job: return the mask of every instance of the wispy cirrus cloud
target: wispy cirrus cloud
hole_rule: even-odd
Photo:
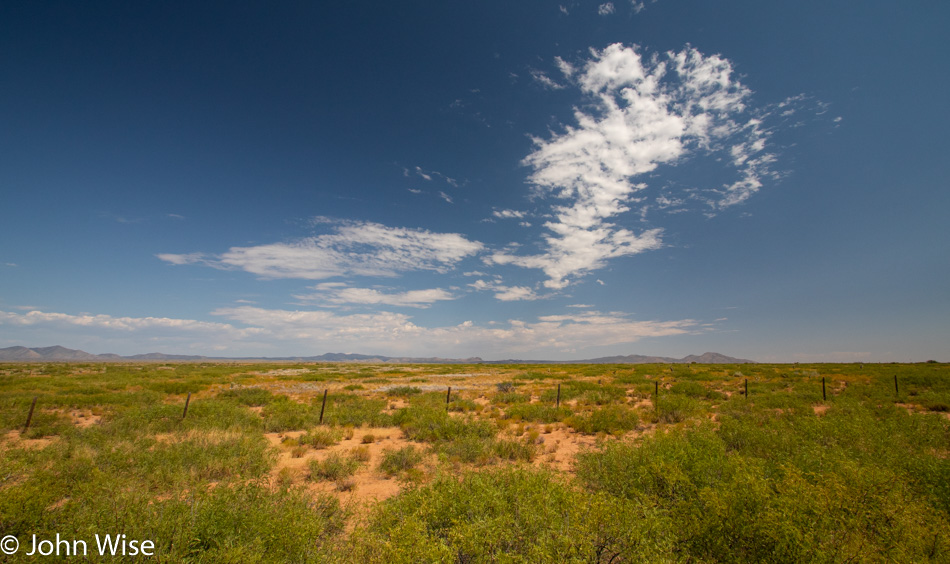
[[[535,69],[530,69],[529,73],[534,81],[546,88],[554,90],[559,90],[565,88],[565,86],[553,80],[542,71]]]
[[[458,188],[460,181],[438,171],[430,170],[426,170],[416,165],[411,171],[409,168],[403,167],[403,174],[405,177],[416,176],[428,182],[430,182],[436,179],[440,179],[450,186]]]
[[[402,272],[422,270],[446,272],[462,260],[483,250],[483,245],[456,233],[436,233],[421,229],[390,227],[373,222],[345,221],[318,218],[317,222],[331,225],[331,233],[284,242],[245,247],[234,247],[219,255],[210,256],[203,253],[174,254],[165,252],[156,257],[175,265],[201,264],[223,268],[238,268],[265,278],[321,279],[352,275],[392,277]]]
[[[562,202],[551,206],[554,218],[543,225],[548,231],[542,238],[542,253],[522,256],[503,249],[485,258],[488,264],[510,264],[544,271],[548,288],[562,289],[575,279],[605,266],[609,259],[641,253],[662,247],[662,228],[655,228],[637,232],[615,225],[616,218],[641,202],[649,184],[641,180],[662,165],[675,165],[696,154],[725,153],[738,178],[729,185],[708,188],[699,198],[708,212],[740,203],[760,189],[764,178],[770,176],[774,156],[765,150],[769,133],[747,107],[751,92],[735,78],[731,63],[718,55],[706,56],[691,47],[662,55],[644,56],[634,47],[614,44],[601,51],[591,50],[591,59],[575,64],[556,58],[558,68],[584,95],[589,110],[574,109],[575,124],[545,139],[535,138],[535,149],[522,163],[534,170],[529,177],[537,196]]]

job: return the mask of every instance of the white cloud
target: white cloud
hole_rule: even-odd
[[[353,304],[366,305],[384,305],[426,308],[433,303],[440,301],[452,300],[456,298],[453,294],[440,288],[413,290],[402,292],[388,293],[372,288],[360,288],[350,287],[342,283],[323,283],[312,287],[314,293],[293,296],[301,301],[333,305]]]
[[[539,317],[537,321],[508,320],[506,327],[498,322],[487,328],[468,321],[457,325],[428,328],[415,325],[407,315],[387,312],[368,314],[339,315],[329,311],[293,311],[240,307],[215,310],[214,314],[267,331],[275,338],[294,342],[319,344],[320,350],[359,350],[392,355],[425,355],[430,354],[463,356],[491,354],[496,357],[532,352],[543,354],[557,351],[636,342],[642,338],[678,335],[698,331],[698,324],[693,320],[667,321],[634,321],[621,314],[592,312]]]
[[[417,165],[414,169],[415,174],[427,181],[432,181],[437,177],[442,179],[446,183],[454,187],[459,187],[459,181],[440,172],[425,170],[418,166]],[[403,168],[405,177],[409,175],[408,169]]]
[[[432,180],[432,176],[423,171],[420,167],[416,166],[415,169],[416,174],[422,178],[427,181],[431,181]]]
[[[608,2],[601,4],[598,8],[598,15],[604,16],[612,14],[615,12],[615,8],[612,2]]]
[[[157,258],[175,265],[194,264],[203,264],[207,261],[205,253],[196,252],[196,253],[179,254],[161,253],[156,255]]]
[[[552,206],[553,219],[543,224],[549,232],[542,237],[542,253],[534,255],[517,255],[504,251],[495,252],[484,260],[489,263],[514,265],[542,270],[547,276],[546,287],[560,290],[578,277],[605,266],[608,259],[636,254],[662,246],[660,227],[636,233],[608,221],[630,210],[629,204],[641,201],[648,184],[635,181],[663,165],[675,165],[694,153],[724,151],[728,141],[734,150],[729,161],[739,174],[734,184],[707,189],[706,205],[716,210],[742,202],[761,187],[763,178],[771,175],[770,166],[775,156],[764,151],[768,133],[756,119],[738,120],[746,114],[749,90],[734,78],[730,62],[716,55],[706,57],[690,46],[679,52],[644,58],[635,48],[614,44],[601,51],[592,50],[590,59],[575,67],[557,58],[558,67],[584,94],[593,110],[575,110],[576,126],[568,126],[548,139],[535,139],[535,149],[522,163],[534,169],[529,178],[539,196],[561,201]]]
[[[535,69],[531,69],[530,74],[534,80],[543,86],[555,90],[559,90],[564,88],[564,86],[554,81],[543,72]]]
[[[103,314],[94,315],[88,314],[77,315],[34,310],[23,314],[0,311],[0,325],[8,325],[24,327],[41,326],[76,327],[91,329],[103,329],[126,332],[155,330],[160,329],[172,330],[178,333],[218,333],[225,334],[233,338],[245,338],[261,332],[258,328],[238,329],[229,324],[160,317],[146,317],[142,318],[126,317],[115,317]]]
[[[494,210],[492,215],[497,218],[506,219],[511,218],[515,218],[520,219],[525,217],[526,212],[507,209],[502,210]]]
[[[453,199],[447,194],[443,191],[439,191],[439,196],[448,203],[453,203]]]
[[[408,315],[389,312],[364,313],[343,315],[332,311],[300,311],[276,310],[250,306],[215,309],[212,314],[228,320],[224,323],[181,319],[148,317],[138,318],[86,314],[80,315],[34,311],[23,314],[0,311],[0,335],[9,327],[18,338],[33,327],[71,342],[91,342],[101,350],[114,350],[118,343],[129,352],[191,350],[200,355],[213,351],[233,356],[317,354],[338,350],[393,355],[465,357],[479,355],[501,358],[525,354],[548,356],[562,351],[631,343],[647,337],[659,337],[699,332],[704,330],[695,320],[661,321],[634,321],[619,313],[602,314],[594,311],[541,317],[534,321],[512,320],[481,325],[468,321],[454,325],[427,327],[416,325]]]
[[[499,286],[494,297],[501,301],[527,301],[539,299],[539,297],[531,288],[522,286],[513,286],[509,287],[503,286]]]
[[[463,259],[478,253],[484,248],[482,244],[455,233],[434,233],[423,229],[395,228],[371,222],[339,221],[317,218],[315,223],[332,223],[335,232],[290,242],[266,244],[250,247],[233,247],[217,257],[209,258],[201,253],[156,255],[161,259],[176,265],[201,263],[219,267],[239,268],[266,278],[286,278],[321,279],[345,275],[394,276],[401,272],[424,270],[447,272]]]
[[[491,282],[480,279],[468,285],[478,291],[495,291],[494,297],[500,301],[531,301],[544,298],[530,288],[525,286],[507,286],[501,283],[500,278],[495,281]]]
[[[555,61],[558,67],[561,72],[566,78],[570,78],[574,74],[575,70],[574,66],[560,57],[556,55]]]

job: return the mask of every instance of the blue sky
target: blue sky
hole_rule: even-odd
[[[712,350],[763,362],[950,360],[950,258],[947,74],[947,3],[619,1],[609,2],[229,3],[5,2],[0,10],[0,346],[58,344],[91,352],[275,356],[349,352],[419,356],[566,359],[622,354],[684,355]]]

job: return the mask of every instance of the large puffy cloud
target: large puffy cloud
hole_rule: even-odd
[[[552,206],[553,219],[544,224],[548,232],[543,238],[543,252],[535,255],[519,255],[500,250],[485,258],[486,262],[541,269],[547,276],[546,287],[558,289],[567,286],[572,279],[604,266],[607,259],[639,253],[662,246],[662,229],[651,229],[638,233],[619,227],[610,221],[640,201],[647,184],[638,180],[662,165],[676,164],[695,152],[729,152],[728,162],[737,170],[739,178],[732,184],[710,189],[701,199],[709,208],[720,209],[743,201],[759,189],[774,157],[764,151],[768,135],[757,118],[747,116],[747,99],[751,92],[734,78],[730,62],[718,56],[705,56],[693,48],[645,59],[635,48],[616,44],[592,53],[591,59],[577,66],[558,60],[561,70],[587,97],[593,110],[575,110],[576,125],[546,139],[535,139],[535,149],[522,163],[534,169],[529,178],[540,196],[553,198],[564,202]]]
[[[444,272],[452,268],[461,260],[482,250],[482,244],[455,233],[434,233],[424,229],[396,228],[370,222],[324,220],[320,222],[333,224],[334,232],[289,242],[267,244],[248,247],[234,247],[217,257],[208,257],[200,253],[182,254],[158,254],[158,258],[173,264],[201,263],[224,268],[238,268],[268,278],[322,279],[345,275],[394,276],[401,272],[420,270]]]

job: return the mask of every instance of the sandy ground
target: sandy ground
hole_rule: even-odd
[[[303,432],[269,433],[265,434],[266,439],[279,453],[277,462],[271,472],[271,477],[274,484],[303,484],[313,493],[335,493],[345,506],[358,505],[383,500],[396,494],[401,490],[398,481],[381,473],[376,470],[382,458],[384,450],[395,450],[406,446],[411,443],[404,438],[401,430],[397,427],[362,427],[353,430],[352,438],[342,440],[336,444],[324,449],[306,448],[301,456],[295,456],[294,443],[284,443],[285,438],[296,439]],[[337,483],[311,480],[309,466],[311,460],[323,460],[332,453],[347,453],[357,448],[365,448],[369,454],[369,460],[364,463],[352,478],[346,480],[347,487],[343,492]],[[372,435],[374,441],[367,443],[362,442],[367,435]]]

